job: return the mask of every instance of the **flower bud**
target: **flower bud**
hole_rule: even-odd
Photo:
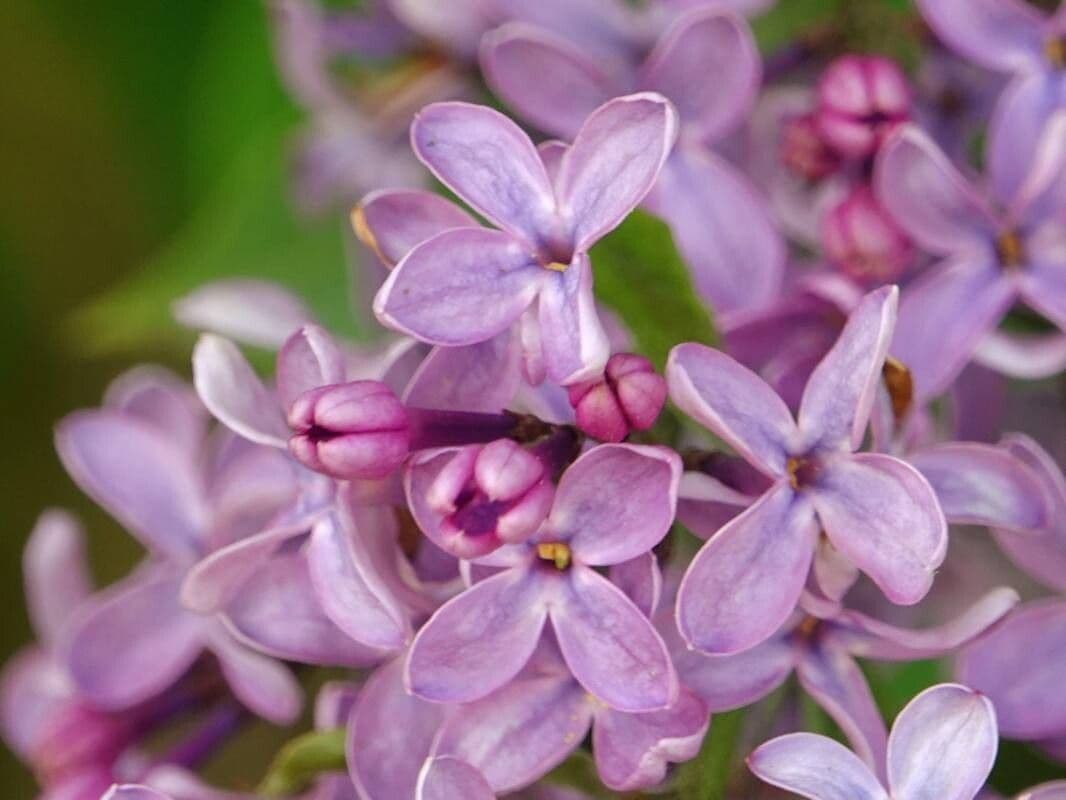
[[[664,404],[667,392],[666,381],[655,372],[653,365],[646,358],[634,354],[620,353],[612,356],[607,363],[603,377],[599,380],[580,383],[569,388],[569,400],[575,411],[578,427],[588,435],[605,442],[620,442],[633,430],[646,430],[654,424]]]
[[[831,63],[821,77],[818,87],[817,125],[822,136],[840,155],[852,158],[864,158],[875,153],[884,139],[895,126],[907,120],[910,112],[910,92],[904,75],[897,65],[882,57],[849,55],[840,58]]]
[[[503,544],[522,541],[537,531],[551,508],[554,490],[547,468],[540,458],[511,440],[501,439],[486,445],[474,445],[461,448],[438,475],[428,491],[427,502],[444,517],[440,525],[440,538],[446,550],[462,558],[475,558],[496,549]]]
[[[789,170],[803,178],[812,181],[817,181],[835,172],[840,164],[840,158],[822,137],[813,114],[803,114],[786,119],[782,123],[779,154],[781,161]]]
[[[108,767],[130,743],[133,731],[132,717],[100,712],[80,702],[70,702],[62,705],[43,721],[32,748],[30,758],[38,774],[47,782],[64,775],[83,771],[93,766]]]
[[[387,385],[376,381],[356,381],[348,383],[319,387],[300,395],[291,406],[288,421],[295,434],[289,440],[290,453],[308,468],[341,479],[374,479],[388,476],[402,463],[408,453],[409,438],[407,412],[402,403]]]
[[[913,257],[913,249],[909,240],[886,211],[878,202],[868,186],[860,185],[822,217],[821,237],[824,254],[830,262],[859,282],[874,285],[894,282],[905,272]]]

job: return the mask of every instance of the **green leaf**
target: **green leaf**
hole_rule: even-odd
[[[346,730],[342,728],[323,731],[313,731],[291,740],[278,753],[261,783],[258,792],[268,796],[285,796],[303,791],[315,777],[324,772],[346,770],[345,753]]]
[[[579,749],[544,777],[544,781],[552,785],[576,789],[597,800],[615,797],[603,785],[599,779],[593,759],[587,751]]]
[[[710,730],[703,742],[700,751],[696,758],[682,765],[678,770],[675,782],[675,790],[678,800],[724,800],[728,781],[736,760],[736,748],[744,716],[743,710],[714,714]]]
[[[590,252],[594,273],[596,294],[599,300],[618,314],[634,336],[637,349],[662,368],[672,346],[687,341],[715,344],[717,338],[708,309],[697,296],[687,269],[678,253],[667,225],[643,211],[636,211],[618,228],[599,242]]]
[[[775,4],[768,12],[752,21],[752,29],[761,50],[765,53],[772,52],[786,45],[793,43],[795,39],[817,27],[833,21],[840,12],[842,0],[786,0]]]

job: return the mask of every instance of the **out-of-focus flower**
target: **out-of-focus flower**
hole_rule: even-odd
[[[839,203],[830,209],[822,220],[822,243],[825,257],[835,266],[863,285],[878,285],[899,281],[913,261],[913,248],[909,240],[878,202],[869,186],[864,184],[856,187]]]
[[[876,152],[889,133],[910,117],[910,92],[906,79],[898,66],[883,57],[850,55],[839,58],[828,66],[819,80],[814,121],[823,139],[842,156],[855,159],[870,156]]]

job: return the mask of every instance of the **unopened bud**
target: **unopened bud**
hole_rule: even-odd
[[[822,136],[841,155],[851,158],[863,158],[876,152],[887,135],[899,124],[907,120],[910,114],[910,91],[905,77],[896,63],[882,57],[849,55],[837,59],[829,65],[819,81],[816,119]]]
[[[823,139],[813,114],[805,114],[785,119],[782,124],[779,151],[782,163],[794,173],[807,180],[817,181],[835,172],[840,165],[840,157]]]
[[[876,285],[894,282],[906,271],[913,258],[913,249],[910,241],[878,201],[869,187],[861,184],[823,217],[821,229],[823,250],[827,260],[861,283]]]
[[[633,430],[646,430],[654,424],[665,402],[667,391],[666,383],[646,358],[633,354],[622,353],[611,356],[601,379],[577,384],[569,388],[569,400],[575,411],[578,427],[588,435],[605,442],[621,442]]]

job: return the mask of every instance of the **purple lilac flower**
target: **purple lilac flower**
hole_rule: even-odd
[[[818,101],[814,121],[824,141],[843,157],[855,159],[874,155],[890,132],[909,118],[911,99],[906,79],[899,67],[889,60],[881,57],[848,55],[837,59],[828,66],[819,79],[817,90]]]
[[[880,152],[874,183],[878,198],[917,245],[943,259],[905,288],[892,351],[913,371],[919,398],[929,398],[944,390],[1014,303],[1021,299],[1060,329],[1050,344],[1062,338],[1066,323],[1066,259],[1063,252],[1066,205],[1063,174],[1066,166],[1066,113],[1051,118],[1034,154],[1030,172],[1013,197],[999,198],[1006,210],[1000,212],[963,177],[925,134],[913,126],[900,130]],[[944,313],[945,308],[959,309],[956,313]]]
[[[782,736],[760,746],[748,758],[749,768],[762,780],[814,800],[920,800],[933,797],[944,800],[973,800],[992,768],[997,749],[996,714],[991,702],[985,696],[957,684],[940,684],[920,693],[899,713],[888,739],[885,772],[887,779],[883,784],[856,756],[834,740],[818,735],[801,732]]]
[[[639,355],[628,353],[615,353],[608,361],[601,379],[572,385],[568,390],[569,400],[575,411],[577,426],[587,434],[604,442],[621,442],[632,432],[646,430],[654,424],[665,402],[667,391],[665,380],[656,373],[650,361]]]
[[[777,630],[796,606],[822,531],[843,557],[868,574],[892,602],[915,604],[929,591],[934,570],[944,558],[947,540],[945,519],[929,483],[912,467],[888,455],[855,453],[863,438],[874,400],[894,323],[897,289],[888,286],[867,295],[850,317],[836,344],[813,371],[801,401],[797,425],[783,401],[757,376],[721,352],[688,343],[674,348],[666,371],[673,401],[683,410],[718,435],[774,483],[750,508],[715,534],[694,558],[678,593],[678,620],[681,633],[693,646],[711,653],[734,653],[758,644]]]
[[[534,305],[545,370],[555,383],[569,383],[600,373],[609,355],[606,336],[595,312],[588,247],[616,226],[648,193],[674,142],[677,117],[670,104],[655,94],[640,94],[607,102],[590,116],[551,176],[532,142],[512,121],[489,108],[463,104],[435,104],[422,110],[411,128],[414,151],[439,179],[503,230],[476,228],[449,229],[412,249],[390,274],[375,301],[375,311],[385,324],[437,345],[468,345],[487,340],[506,330]]]

